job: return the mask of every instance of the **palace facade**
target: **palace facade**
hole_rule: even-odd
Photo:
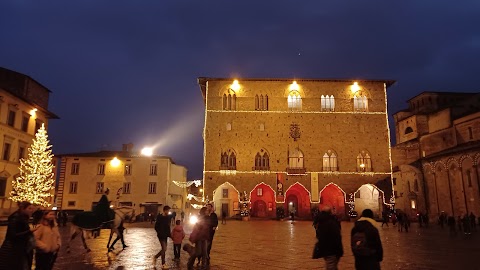
[[[205,104],[204,147],[204,182],[205,198],[215,204],[217,213],[225,212],[229,216],[237,215],[246,202],[253,217],[275,217],[277,208],[283,208],[286,213],[294,211],[298,217],[309,218],[313,207],[331,206],[337,215],[344,217],[352,210],[359,212],[369,207],[378,215],[387,207],[391,207],[394,202],[391,180],[392,172],[386,91],[395,81],[383,80],[276,79],[245,78],[236,80],[232,78],[202,78],[198,80]]]
[[[10,199],[10,193],[12,189],[12,181],[19,176],[20,158],[26,158],[28,154],[27,150],[34,139],[36,131],[44,124],[46,129],[48,129],[48,120],[59,118],[48,110],[48,106],[50,90],[29,76],[10,70],[0,67],[0,137],[2,141],[1,145],[0,160],[0,216],[5,216],[17,210],[17,204]]]
[[[59,182],[56,199],[56,205],[58,209],[69,210],[80,210],[91,211],[100,199],[102,194],[108,189],[110,190],[109,198],[114,206],[133,206],[137,215],[142,213],[146,215],[150,214],[155,215],[161,210],[160,205],[168,205],[179,214],[185,208],[186,200],[186,189],[174,183],[186,184],[187,169],[174,163],[171,158],[163,156],[143,156],[138,152],[132,151],[133,145],[126,143],[121,151],[102,151],[91,153],[67,154],[57,156],[59,160]]]
[[[427,213],[432,217],[437,217],[442,212],[456,217],[471,212],[478,216],[480,215],[480,184],[478,163],[480,159],[480,93],[424,92],[408,100],[409,108],[394,114],[396,140],[397,144],[391,149],[393,155],[396,208],[401,209],[413,217],[418,213]]]

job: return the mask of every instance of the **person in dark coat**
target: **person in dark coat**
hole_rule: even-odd
[[[205,206],[207,207],[206,218],[209,228],[209,237],[207,245],[207,253],[206,264],[209,265],[210,263],[210,252],[212,247],[214,235],[215,235],[216,229],[218,225],[218,217],[214,211],[213,206],[213,205],[209,203]]]
[[[320,213],[316,217],[314,223],[316,230],[316,236],[318,240],[315,246],[314,250],[313,259],[324,258],[325,264],[327,270],[338,270],[337,266],[340,259],[343,255],[343,250],[341,234],[341,228],[340,224],[332,213],[330,207],[324,207]]]
[[[30,229],[28,221],[35,209],[33,205],[29,202],[23,202],[18,203],[19,209],[8,217],[8,225],[6,235],[0,251],[0,270],[30,270],[32,266],[33,256],[33,251],[35,246],[35,242],[33,233],[37,228]]]
[[[380,270],[380,263],[383,259],[383,250],[381,241],[378,230],[376,227],[376,222],[373,218],[373,212],[369,209],[365,209],[362,213],[362,217],[357,221],[355,223],[354,227],[351,232],[351,245],[355,260],[355,268],[358,270]]]
[[[207,207],[202,207],[199,212],[198,220],[193,229],[189,237],[189,241],[195,244],[194,252],[191,253],[189,259],[187,263],[187,269],[192,270],[194,265],[195,259],[199,258],[202,264],[202,268],[206,266],[206,262],[208,255],[207,247],[208,245],[208,240],[210,236],[209,232],[211,228],[208,221],[207,211],[208,213]]]
[[[155,256],[153,260],[155,264],[157,258],[161,256],[162,266],[162,268],[168,268],[166,264],[165,255],[167,248],[167,241],[168,237],[171,237],[171,231],[170,227],[171,221],[171,216],[169,215],[169,211],[171,208],[167,205],[166,204],[163,208],[163,212],[157,216],[155,224],[155,230],[157,233],[157,237],[161,245],[161,249]]]
[[[105,192],[102,196],[95,208],[94,212],[99,219],[102,223],[108,222],[114,219],[114,212],[110,207],[110,203],[107,196],[109,195],[109,189],[107,188]]]

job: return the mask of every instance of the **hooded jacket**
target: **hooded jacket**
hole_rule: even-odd
[[[185,233],[182,226],[181,225],[177,225],[172,229],[171,233],[171,237],[173,241],[174,244],[181,244],[184,237],[185,237]]]
[[[327,212],[321,211],[315,220],[316,228],[316,235],[318,242],[314,251],[314,258],[320,258],[328,256],[335,256],[339,257],[343,256],[343,250],[341,234],[341,229],[340,224],[333,215]]]
[[[376,221],[370,218],[365,217],[361,217],[358,221],[355,222],[355,225],[351,232],[351,237],[358,232],[364,232],[366,237],[368,247],[375,250],[375,254],[368,258],[362,258],[365,259],[375,259],[375,261],[380,262],[383,260],[383,250],[381,241],[378,230],[376,227]],[[360,258],[355,258],[358,259]]]

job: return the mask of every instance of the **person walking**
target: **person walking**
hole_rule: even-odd
[[[332,213],[330,207],[324,207],[320,213],[316,217],[314,222],[316,231],[316,236],[318,241],[315,245],[313,255],[313,259],[324,258],[326,270],[336,270],[339,268],[337,266],[340,259],[343,255],[343,249],[341,235],[341,228],[340,224]]]
[[[206,260],[208,256],[207,251],[208,242],[209,236],[209,232],[211,228],[209,224],[207,224],[207,207],[202,207],[199,212],[198,220],[194,226],[193,230],[189,237],[189,241],[195,244],[194,251],[190,253],[189,259],[187,263],[187,269],[192,270],[196,258],[200,258],[202,263],[201,267],[204,268],[206,265]]]
[[[222,212],[222,224],[226,225],[226,218],[227,214],[225,210],[223,211]]]
[[[185,213],[182,209],[180,216],[181,214],[181,223],[183,224],[184,223]]]
[[[382,214],[382,223],[381,227],[383,228],[383,225],[386,224],[387,226],[388,227],[389,227],[388,222],[389,222],[389,218],[387,210],[386,212],[385,210]]]
[[[369,209],[365,209],[362,213],[362,217],[356,222],[351,232],[351,247],[355,260],[355,269],[360,270],[380,270],[380,263],[383,259],[383,249],[378,230],[376,227],[376,222],[373,218],[373,211]]]
[[[209,237],[207,246],[207,250],[206,265],[210,265],[210,253],[212,246],[215,233],[218,226],[218,217],[214,211],[213,206],[213,205],[209,203],[206,205],[207,209],[207,223],[209,227]]]
[[[44,211],[41,219],[36,231],[34,233],[36,248],[35,256],[36,270],[49,270],[53,269],[54,264],[56,260],[58,252],[61,246],[61,239],[58,227],[55,221],[55,212],[51,210]]]
[[[18,210],[16,211],[8,217],[8,225],[4,241],[0,249],[0,270],[25,269],[31,269],[33,258],[33,250],[35,246],[35,241],[33,233],[37,230],[38,227],[30,228],[28,223],[30,217],[35,210],[33,205],[29,202],[22,202],[18,203]]]
[[[470,219],[471,227],[474,232],[476,232],[476,216],[472,213],[474,212],[471,212],[469,217]]]
[[[169,269],[169,266],[166,264],[165,255],[167,248],[167,241],[168,237],[171,237],[170,222],[170,218],[169,211],[171,208],[166,204],[163,208],[163,212],[157,216],[155,224],[155,230],[157,234],[157,237],[159,241],[161,246],[161,250],[154,256],[153,263],[155,264],[158,257],[161,257],[162,269]]]
[[[112,243],[108,249],[109,253],[110,252],[114,250],[114,246],[118,240],[120,240],[122,244],[122,248],[124,249],[128,247],[125,243],[124,240],[124,234],[125,228],[123,224],[125,223],[122,220],[118,228],[117,229],[118,233],[115,240]]]
[[[179,261],[180,259],[181,244],[185,236],[185,233],[182,225],[181,224],[180,220],[176,220],[176,224],[174,228],[172,229],[171,233],[171,237],[173,241],[174,249],[174,260]]]

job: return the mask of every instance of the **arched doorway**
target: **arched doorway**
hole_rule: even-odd
[[[250,199],[252,208],[251,209],[251,217],[275,217],[275,197],[273,189],[269,186],[263,183],[256,186],[250,193]]]
[[[306,188],[298,182],[288,188],[286,192],[286,199],[284,207],[287,216],[292,210],[296,210],[295,211],[296,216],[303,218],[311,218],[310,201],[310,195]]]
[[[355,212],[356,210],[360,216],[362,211],[366,209],[370,209],[374,212],[374,217],[381,217],[381,213],[383,210],[383,192],[375,186],[371,184],[365,184],[360,187],[354,194],[354,198]]]
[[[237,189],[232,185],[230,183],[226,182],[215,189],[213,197],[213,202],[215,211],[218,216],[221,216],[224,211],[227,217],[235,216],[236,214],[240,212],[239,197],[239,193]]]
[[[345,217],[345,197],[344,193],[336,184],[331,183],[326,186],[320,191],[320,206],[319,204],[320,211],[324,206],[329,206],[331,209],[333,214],[337,215],[340,219]]]

